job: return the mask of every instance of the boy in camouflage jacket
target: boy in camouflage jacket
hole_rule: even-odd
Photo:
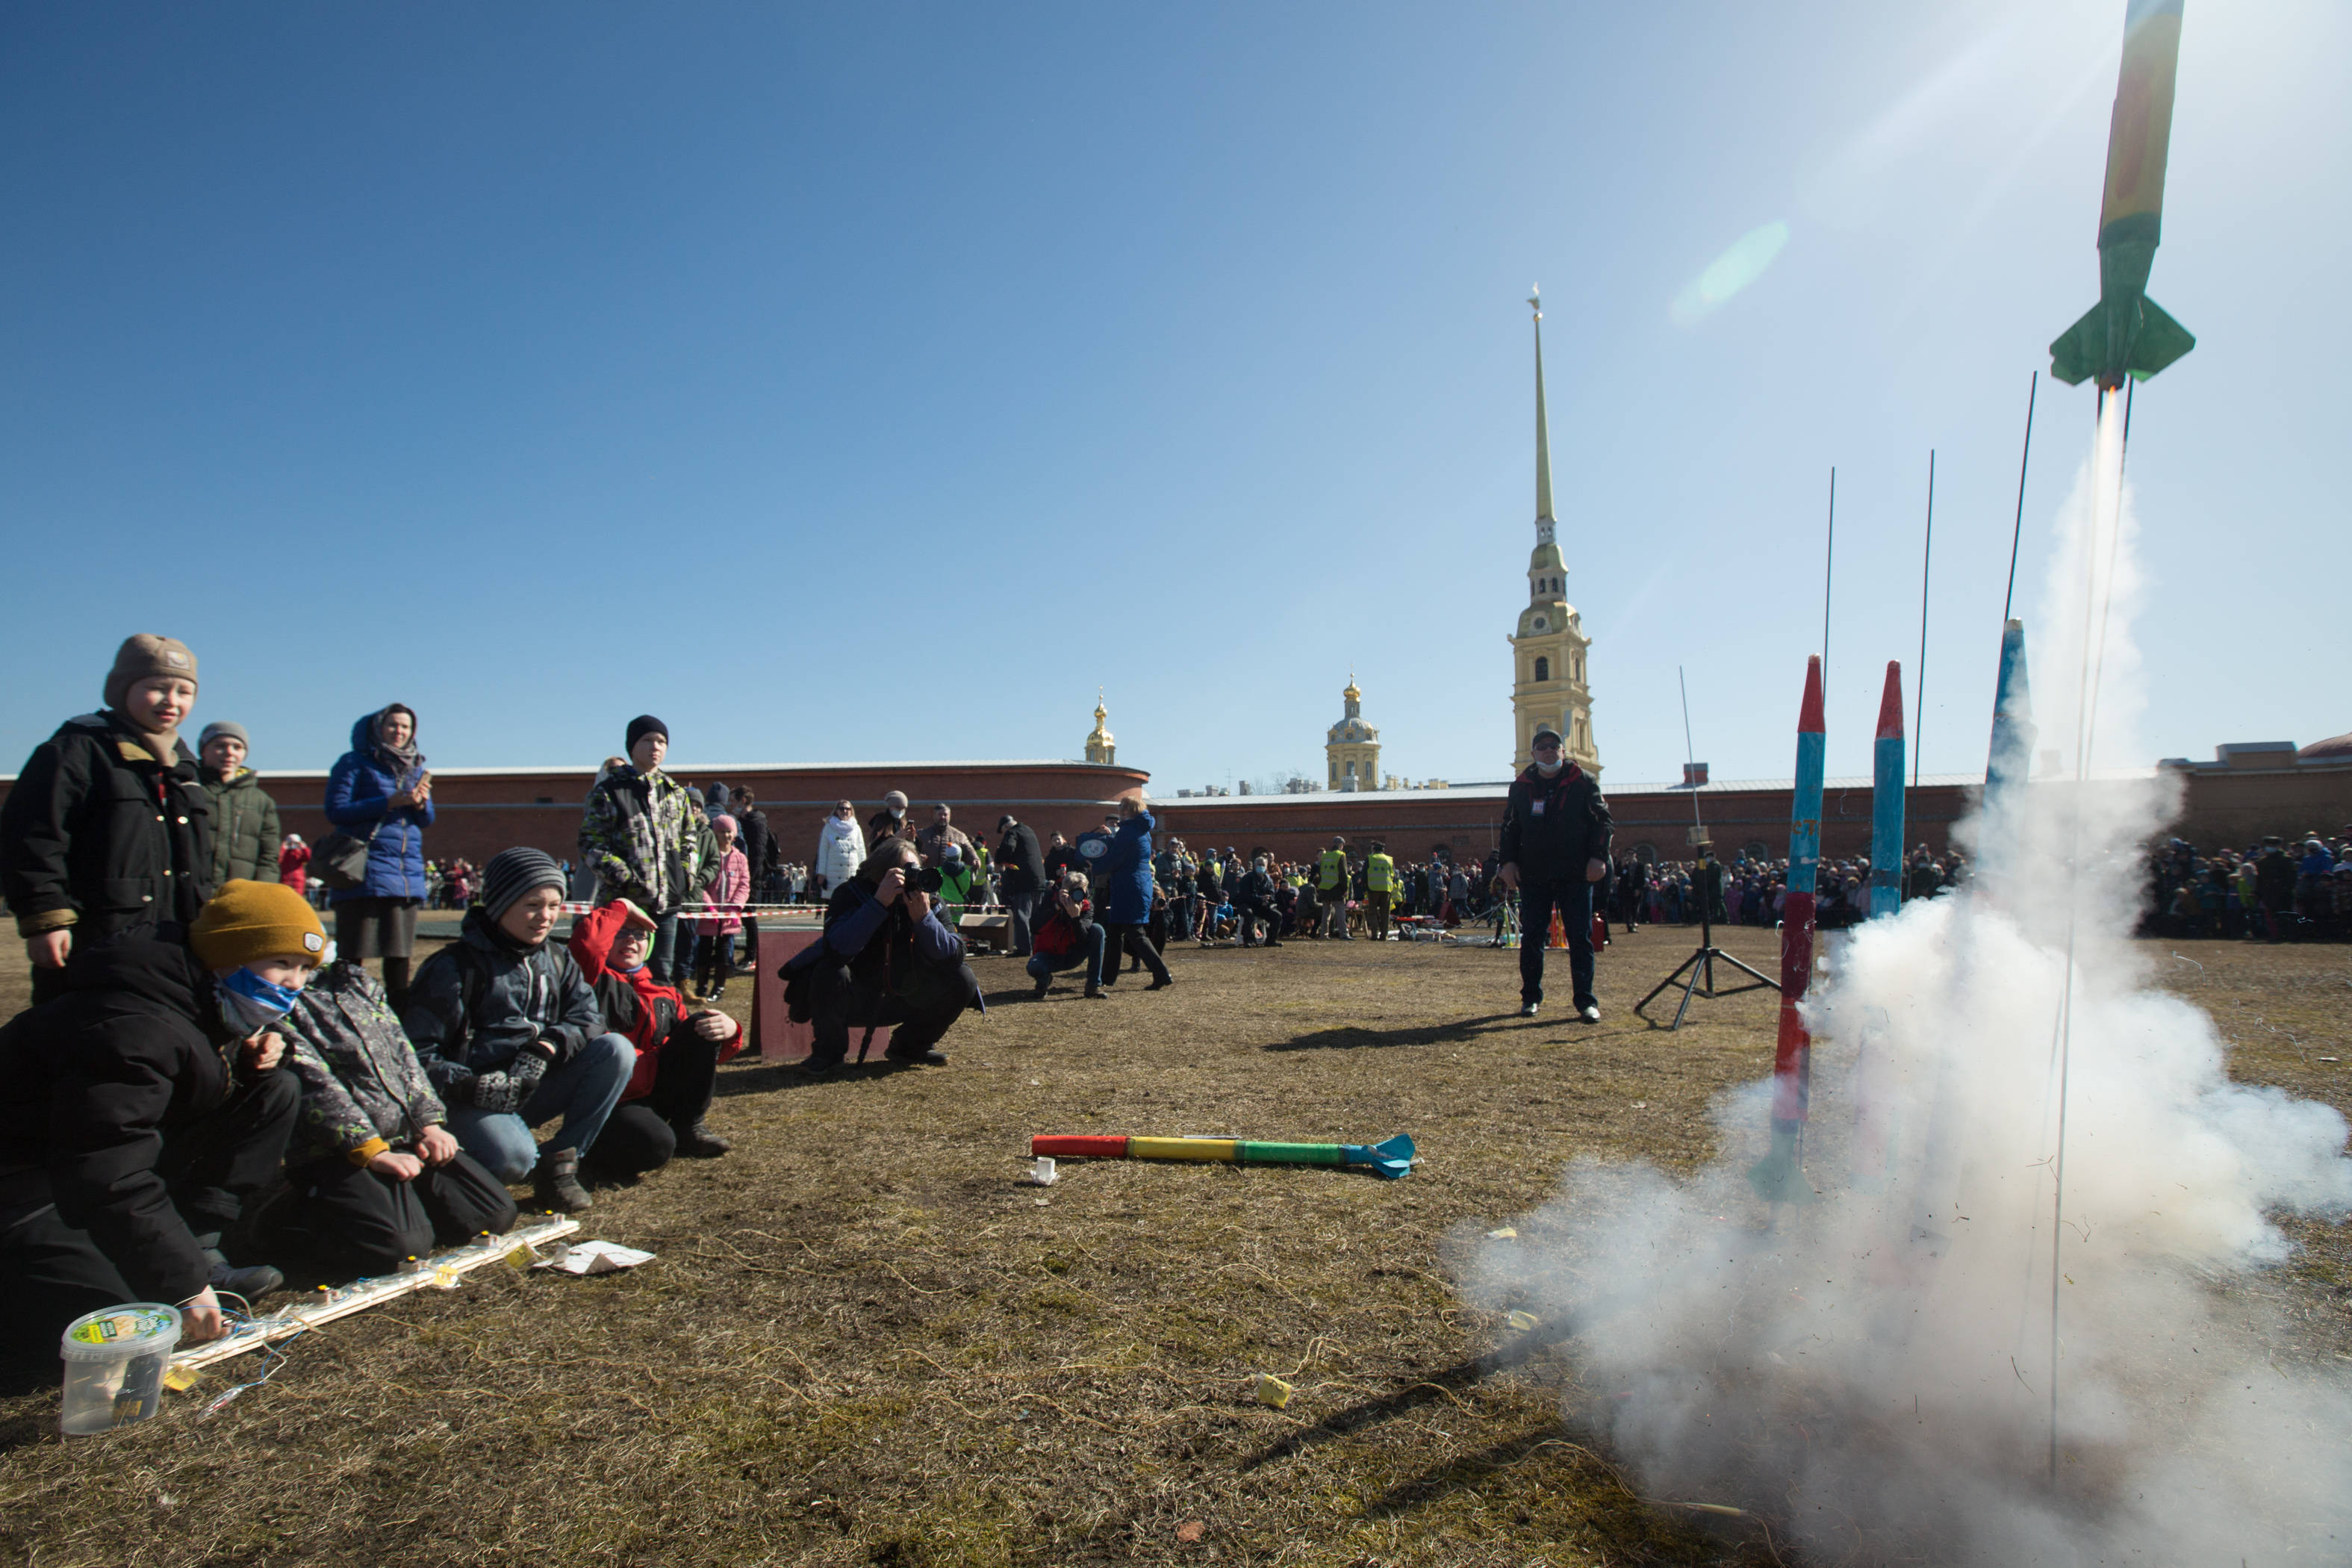
[[[596,783],[588,798],[577,842],[586,867],[597,875],[601,899],[626,898],[657,921],[650,965],[658,980],[683,990],[688,981],[693,943],[678,940],[679,906],[698,900],[718,854],[709,820],[690,791],[660,770],[669,742],[665,724],[647,714],[632,721],[627,730],[629,763],[613,769]]]
[[[453,1245],[486,1232],[504,1234],[517,1218],[517,1205],[503,1185],[463,1151],[445,1125],[446,1110],[380,984],[357,963],[337,962],[319,973],[280,1026],[294,1046],[289,1066],[302,1086],[302,1105],[286,1159],[304,1227],[319,1250],[367,1274],[392,1273],[407,1257],[425,1258],[437,1243]]]

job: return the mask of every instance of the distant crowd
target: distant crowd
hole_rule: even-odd
[[[2221,938],[2271,942],[2352,940],[2352,824],[2330,837],[2310,830],[2293,841],[2275,835],[2241,849],[2223,847],[2207,852],[2176,837],[2148,856],[2140,927],[2142,933],[2186,939]]]

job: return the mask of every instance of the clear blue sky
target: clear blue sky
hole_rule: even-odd
[[[1560,537],[1593,648],[1596,734],[1612,782],[1674,777],[1683,752],[1675,667],[1688,667],[1699,749],[1722,777],[1785,773],[1804,656],[1819,647],[1822,492],[1839,467],[1840,562],[1831,689],[1832,771],[1864,773],[1883,661],[1915,661],[1927,452],[1940,451],[1925,758],[1928,771],[1981,768],[2028,373],[2095,294],[2094,233],[2123,0],[1894,5],[1781,6],[12,5],[0,21],[0,514],[9,561],[0,768],[96,700],[113,644],[137,628],[184,637],[204,660],[198,715],[244,721],[264,768],[330,763],[360,710],[406,700],[436,764],[594,763],[641,710],[669,721],[679,763],[1076,755],[1103,684],[1123,757],[1174,787],[1318,765],[1351,664],[1396,773],[1494,779],[1509,757],[1507,647],[1533,532],[1528,287],[1544,286]],[[2344,462],[2352,9],[2326,0],[2189,1],[2157,297],[2201,342],[2138,398],[2132,453],[2151,576],[2142,758],[2352,729]],[[2035,608],[2053,515],[2089,442],[2093,397],[2044,381],[2018,601]],[[1776,222],[1789,242],[1752,285],[1695,321],[1675,300],[1739,237]]]

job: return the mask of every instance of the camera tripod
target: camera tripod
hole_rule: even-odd
[[[1780,989],[1780,984],[1715,945],[1712,937],[1711,900],[1703,889],[1699,893],[1703,940],[1697,949],[1632,1009],[1654,1026],[1643,1010],[1660,994],[1681,983],[1683,994],[1672,1023],[1664,1026],[1671,1032],[1679,1029],[1695,994],[1716,999],[1763,988]],[[1713,967],[1719,962],[1754,977],[1753,983],[1718,990]]]

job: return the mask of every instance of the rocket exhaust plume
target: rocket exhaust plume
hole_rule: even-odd
[[[1573,1325],[1559,1349],[1577,1372],[1566,1415],[1602,1436],[1644,1495],[1744,1508],[1825,1562],[1999,1564],[2342,1563],[2352,1559],[2352,1364],[2305,1355],[2259,1278],[2289,1254],[2277,1215],[2352,1214],[2346,1120],[2331,1108],[2230,1081],[2215,1025],[2200,1008],[2155,987],[2133,942],[2139,846],[2170,808],[2155,780],[2100,781],[2089,764],[2095,743],[2131,752],[2131,513],[2120,480],[2120,410],[2112,399],[2099,445],[2066,506],[2036,658],[2043,681],[2028,719],[2021,640],[2007,647],[1992,804],[1974,826],[1982,874],[1966,888],[1864,923],[1804,1004],[1813,1089],[1804,1162],[1821,1195],[1811,1205],[1767,1202],[1748,1180],[1771,1135],[1775,1084],[1763,1079],[1720,1097],[1715,1157],[1693,1176],[1587,1161],[1569,1170],[1557,1200],[1515,1224],[1520,1239],[1467,1247],[1461,1285],[1474,1303]],[[2032,722],[2074,742],[2074,780],[2024,783],[2018,737]]]

